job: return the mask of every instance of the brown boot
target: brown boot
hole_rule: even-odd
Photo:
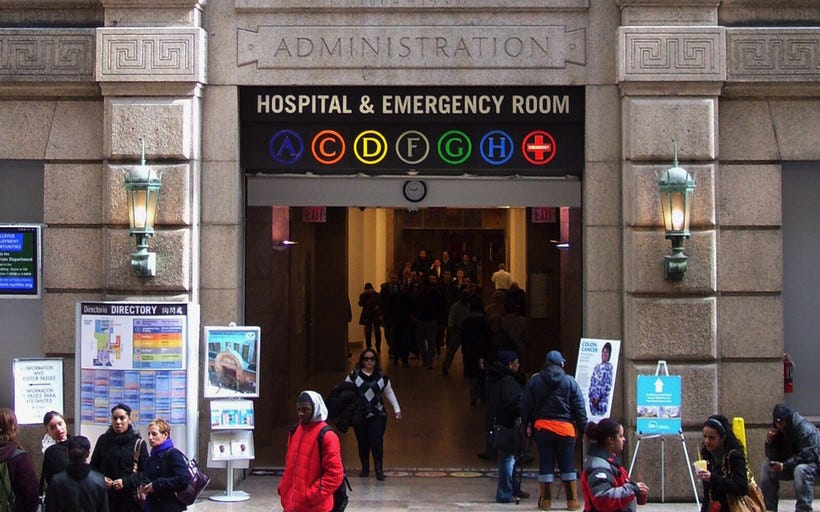
[[[540,495],[538,503],[538,508],[541,510],[551,510],[551,483],[539,482]]]
[[[563,482],[565,487],[567,498],[567,510],[580,510],[581,504],[578,498],[577,482],[578,481],[574,480],[569,482]]]

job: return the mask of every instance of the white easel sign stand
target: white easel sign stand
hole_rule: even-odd
[[[661,501],[665,503],[665,472],[664,441],[665,437],[673,435],[679,436],[684,453],[684,462],[689,474],[694,493],[698,512],[701,509],[697,490],[682,429],[681,416],[681,376],[669,376],[666,360],[658,360],[655,375],[638,375],[637,380],[637,442],[629,470],[630,478],[637,458],[642,440],[660,438],[661,444]]]

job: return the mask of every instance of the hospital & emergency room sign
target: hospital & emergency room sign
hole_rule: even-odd
[[[347,87],[244,87],[240,89],[241,167],[247,173],[402,174],[411,171],[421,174],[462,175],[580,176],[583,165],[584,129],[584,92],[582,87]]]

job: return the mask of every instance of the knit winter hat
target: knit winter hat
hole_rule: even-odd
[[[500,361],[506,365],[508,365],[514,361],[518,359],[518,355],[513,351],[505,350],[501,350],[503,351],[498,351],[497,356]]]

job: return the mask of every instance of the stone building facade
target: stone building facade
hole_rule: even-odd
[[[73,358],[73,341],[64,327],[73,324],[76,301],[146,297],[187,300],[201,305],[201,325],[223,325],[244,317],[243,254],[245,184],[239,161],[239,86],[314,85],[353,86],[388,85],[583,85],[586,94],[584,167],[581,185],[583,232],[583,336],[624,340],[623,368],[615,402],[634,426],[635,375],[653,372],[658,359],[666,360],[683,379],[686,438],[694,448],[701,419],[715,412],[747,418],[749,443],[762,441],[773,404],[783,399],[779,358],[784,348],[781,177],[785,162],[820,162],[820,10],[816,1],[704,0],[463,0],[312,0],[0,0],[0,161],[29,160],[43,162],[44,279],[42,353]],[[123,177],[139,160],[139,139],[143,137],[149,164],[162,172],[163,184],[153,249],[160,255],[157,277],[146,281],[133,275],[124,256],[133,251],[124,204]],[[680,284],[664,280],[660,264],[669,249],[662,232],[655,175],[673,161],[673,139],[679,145],[678,159],[697,181],[692,234],[686,245],[690,268]],[[412,42],[399,51],[373,57],[355,47],[320,53],[321,41],[350,40],[361,35]],[[548,51],[533,57],[524,43],[532,37],[549,41]],[[668,494],[688,495],[686,483],[668,481]],[[74,376],[67,374],[66,403],[73,403]],[[670,442],[670,459],[680,449]],[[478,48],[478,39],[495,43]]]

